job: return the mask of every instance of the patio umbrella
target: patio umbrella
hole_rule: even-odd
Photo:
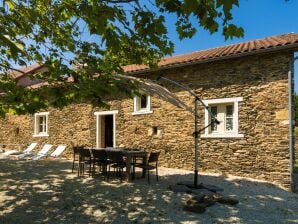
[[[155,96],[153,95],[158,96],[165,101],[170,103],[178,107],[188,111],[193,114],[194,113],[191,107],[188,106],[178,98],[175,94],[171,92],[166,88],[152,81],[152,80],[134,77],[133,76],[121,75],[116,75],[121,78],[130,80],[135,81],[138,83],[138,87],[143,91],[149,94]]]

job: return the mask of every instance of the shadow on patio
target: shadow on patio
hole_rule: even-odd
[[[204,214],[196,214],[183,211],[183,205],[190,195],[180,193],[176,194],[168,189],[169,185],[182,180],[192,180],[193,176],[192,172],[169,169],[161,169],[160,183],[156,183],[154,177],[150,186],[145,179],[139,179],[132,183],[121,183],[117,179],[107,183],[102,177],[94,178],[81,178],[71,173],[71,162],[64,160],[47,160],[32,162],[4,159],[0,159],[0,223],[265,223],[286,223],[298,221],[298,195],[283,190],[268,183],[239,179],[230,179],[224,176],[214,175],[200,175],[200,182],[216,185],[225,189],[224,195],[237,195],[240,202],[236,207],[219,204],[209,207]]]

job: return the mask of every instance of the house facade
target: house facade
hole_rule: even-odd
[[[144,66],[132,65],[124,67],[126,74],[141,78],[156,80],[161,75],[187,86],[194,91],[207,106],[220,123],[213,123],[200,133],[199,144],[199,171],[205,171],[256,178],[262,180],[268,180],[289,189],[292,183],[291,170],[293,159],[291,145],[292,134],[290,117],[292,104],[289,98],[293,93],[292,83],[288,79],[289,67],[293,62],[294,53],[298,46],[298,34],[286,34],[278,36],[176,56],[162,60],[159,65],[159,69],[152,71]],[[32,142],[58,144],[68,144],[67,154],[72,155],[71,146],[80,145],[97,148],[108,147],[123,147],[144,149],[149,151],[156,150],[161,150],[160,166],[194,170],[194,116],[189,112],[175,106],[154,95],[149,96],[145,94],[131,99],[116,99],[110,102],[110,109],[94,108],[87,104],[70,105],[61,110],[51,109],[33,115],[15,116],[8,116],[0,122],[0,143],[28,144]],[[167,83],[162,83],[165,87],[175,94],[191,108],[194,104],[194,99],[187,91]],[[201,130],[210,124],[211,118],[206,109],[199,105],[199,125]]]

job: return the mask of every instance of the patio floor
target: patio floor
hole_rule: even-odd
[[[218,204],[208,208],[204,214],[197,214],[183,211],[183,204],[192,196],[182,193],[174,193],[168,189],[169,185],[184,180],[192,180],[193,176],[192,172],[183,170],[160,168],[160,182],[156,183],[155,179],[152,175],[152,184],[148,185],[146,179],[138,179],[132,183],[121,182],[117,179],[107,182],[102,178],[83,178],[71,173],[71,162],[66,160],[46,160],[30,162],[7,159],[0,159],[0,223],[10,224],[17,223],[138,223],[287,223],[298,223],[298,195],[284,190],[265,182],[261,182],[249,179],[209,174],[200,174],[199,182],[216,185],[225,189],[224,195],[236,195],[240,202],[235,207],[226,205]]]

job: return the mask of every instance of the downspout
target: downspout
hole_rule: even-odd
[[[294,72],[294,63],[298,58],[298,57],[294,57],[289,63],[288,77],[288,81],[289,97],[288,96],[289,102],[289,139],[290,157],[290,178],[291,190],[294,191],[294,153],[293,134],[293,104],[292,106],[293,98],[293,94],[292,96],[293,88],[293,84],[292,80],[293,81],[292,77]]]

